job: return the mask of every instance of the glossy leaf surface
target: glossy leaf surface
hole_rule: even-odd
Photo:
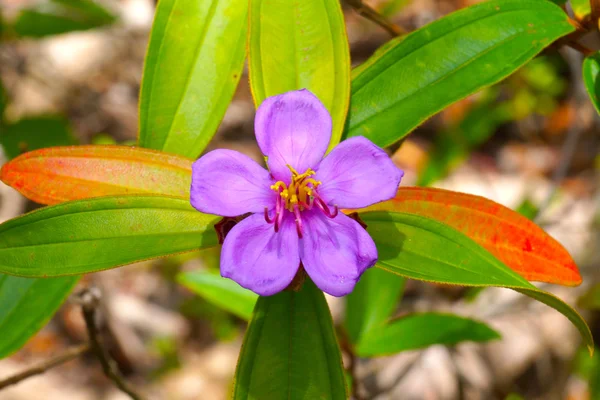
[[[344,374],[340,353],[329,309],[322,292],[308,279],[299,292],[285,291],[269,297],[259,297],[249,326],[244,339],[236,372],[233,398],[237,400],[246,399],[330,399],[334,400],[347,398]]]
[[[597,112],[600,113],[600,100],[599,96],[600,92],[600,81],[599,77],[600,71],[600,52],[598,52],[585,58],[583,64],[583,74],[584,84],[592,102]]]
[[[55,204],[67,201],[104,196],[135,194],[158,194],[188,199],[191,180],[191,168],[192,160],[183,157],[145,149],[122,146],[73,146],[42,149],[24,154],[4,165],[0,171],[0,179],[5,183],[20,191],[25,197],[42,204]]]
[[[43,327],[61,305],[78,280],[78,276],[41,279],[28,278],[0,275],[0,332],[0,358],[6,357],[20,348],[39,330]]]
[[[219,307],[232,313],[245,320],[250,320],[254,307],[259,296],[253,292],[242,287],[232,280],[224,278],[215,273],[207,271],[192,271],[179,274],[177,277],[177,281],[209,302]]]
[[[502,262],[528,280],[538,281],[568,285],[577,285],[581,283],[581,277],[574,261],[564,247],[525,217],[516,212],[483,197],[433,188],[404,187],[399,190],[396,197],[392,200],[380,203],[359,211],[389,211],[419,215],[437,220],[461,232],[482,246]]]
[[[496,0],[475,5],[446,16],[408,35],[397,42],[395,46],[379,55],[357,74],[353,74],[350,109],[346,137],[365,136],[380,146],[387,146],[401,139],[422,122],[448,105],[486,86],[496,83],[516,70],[556,39],[573,31],[574,27],[568,21],[567,15],[557,6],[544,0]]]
[[[257,0],[251,2],[250,12],[249,55],[249,70],[252,93],[257,107],[265,98],[293,90],[307,88],[319,98],[331,113],[333,124],[332,146],[338,143],[344,126],[349,101],[350,81],[350,64],[348,44],[342,11],[338,0],[308,0],[300,1],[278,0]]]
[[[247,29],[247,0],[161,0],[158,4],[146,57],[140,97],[140,121],[139,146],[197,158],[212,138],[232,98],[241,75],[245,56],[245,41]]]
[[[403,351],[419,349],[438,344],[453,345],[466,341],[479,342],[484,342],[500,338],[500,334],[484,323],[455,315],[431,312],[413,314],[397,319],[377,329],[371,331],[361,339],[356,349],[357,355],[363,357],[387,355]]]
[[[0,358],[6,357],[21,348],[35,333],[41,329],[58,309],[80,277],[75,276],[54,278],[25,278],[0,274],[0,333]],[[24,148],[33,148],[42,147],[56,143],[68,144],[74,140],[70,133],[66,121],[61,118],[44,117],[22,120],[13,125],[7,130],[0,126],[0,142],[5,148],[6,156],[15,156]],[[0,113],[5,97],[0,86]],[[0,125],[3,121],[0,114]]]
[[[399,276],[378,268],[370,268],[364,273],[352,292],[346,298],[346,317],[345,324],[350,341],[354,344],[358,343],[362,336],[372,330],[381,328],[387,321],[391,317],[397,306],[398,301],[404,288],[405,279]]]
[[[418,215],[405,213],[370,212],[361,214],[362,220],[367,224],[369,232],[376,243],[379,255],[378,267],[407,278],[433,282],[469,286],[495,286],[511,288],[548,305],[565,315],[579,330],[588,348],[593,351],[593,340],[588,327],[582,317],[571,307],[556,297],[535,287],[471,239],[460,232],[435,220]]]
[[[209,247],[218,244],[213,225],[218,221],[217,217],[200,213],[192,208],[187,200],[156,196],[126,196],[82,200],[40,209],[0,225],[0,273],[32,277],[49,277],[94,272],[143,260]]]

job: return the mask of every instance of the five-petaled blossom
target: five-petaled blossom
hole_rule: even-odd
[[[261,295],[268,296],[281,291],[290,285],[301,264],[308,275],[321,290],[335,296],[342,296],[351,292],[362,273],[377,262],[377,252],[374,242],[365,229],[356,221],[338,210],[364,207],[394,197],[403,174],[392,162],[385,152],[364,137],[354,137],[342,142],[323,159],[330,141],[332,124],[330,115],[321,102],[308,90],[299,90],[268,98],[258,108],[255,120],[255,132],[259,147],[267,159],[268,171],[248,157],[235,151],[223,149],[211,151],[193,163],[191,191],[191,205],[201,212],[229,217],[253,213],[232,228],[222,246],[220,267],[221,275]]]

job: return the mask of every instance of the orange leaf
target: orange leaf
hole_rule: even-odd
[[[545,282],[573,286],[580,284],[582,280],[576,265],[565,248],[531,221],[510,209],[483,197],[439,189],[429,188],[407,187],[399,189],[395,198],[357,211],[361,212],[378,211],[388,211],[415,214],[437,220],[463,233],[482,246],[516,272],[528,280]]]
[[[192,160],[179,156],[147,149],[124,146],[70,146],[46,148],[26,153],[5,164],[0,171],[0,179],[20,192],[28,198],[38,203],[50,205],[72,200],[111,195],[138,194],[158,194],[188,198],[191,179],[191,168]]]

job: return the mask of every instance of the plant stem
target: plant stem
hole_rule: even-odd
[[[54,367],[60,365],[76,358],[90,350],[90,344],[84,344],[79,346],[68,349],[62,354],[33,366],[23,371],[0,381],[0,390],[12,385],[16,384],[23,380],[36,375],[42,374]]]
[[[133,390],[117,371],[117,367],[115,363],[105,350],[100,340],[99,335],[98,328],[96,324],[96,313],[101,297],[100,292],[96,287],[82,291],[79,295],[79,302],[82,307],[82,311],[89,337],[90,343],[90,347],[92,351],[101,363],[104,374],[108,378],[123,392],[130,396],[134,400],[142,400],[142,397]]]
[[[591,12],[591,20],[594,25],[597,30],[598,28],[598,24],[600,16],[600,0],[590,0]]]
[[[400,36],[406,34],[407,32],[405,29],[398,25],[391,22],[387,18],[380,14],[370,6],[363,3],[362,0],[346,0],[347,3],[360,15],[372,21],[380,26],[393,36]]]

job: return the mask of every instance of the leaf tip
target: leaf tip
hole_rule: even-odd
[[[595,347],[592,341],[592,343],[587,343],[587,348],[591,359],[594,355],[595,349]]]
[[[13,187],[14,181],[14,174],[15,176],[12,166],[13,166],[12,161],[9,161],[1,166],[0,169],[0,181],[1,181],[7,185]]]
[[[489,340],[501,340],[502,338],[502,334],[496,330],[492,328],[490,328],[490,336]]]

